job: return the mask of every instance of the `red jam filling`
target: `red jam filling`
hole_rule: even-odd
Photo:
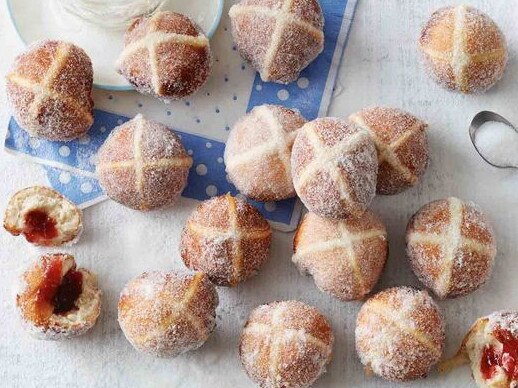
[[[23,233],[28,241],[32,243],[39,243],[51,240],[59,235],[56,227],[56,223],[44,210],[31,210],[25,216],[25,220]]]
[[[76,308],[75,304],[82,291],[82,284],[83,280],[81,272],[70,269],[61,279],[62,265],[62,261],[58,259],[54,259],[49,262],[45,268],[44,278],[40,285],[38,295],[37,293],[38,302],[47,305],[53,306],[53,314],[64,314]]]
[[[494,377],[497,367],[501,367],[506,373],[510,380],[518,380],[518,338],[514,337],[510,331],[502,329],[497,329],[493,334],[500,343],[502,343],[503,347],[501,351],[490,345],[486,345],[483,352],[481,363],[481,372],[485,379],[488,380]]]

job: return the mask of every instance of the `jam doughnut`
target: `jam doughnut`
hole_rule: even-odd
[[[387,380],[394,381],[407,381],[426,377],[432,367],[440,360],[445,345],[445,330],[443,317],[437,305],[426,291],[414,289],[409,287],[395,287],[383,291],[368,299],[360,310],[357,318],[355,334],[356,338],[356,349],[362,363],[365,367],[367,373],[373,373]]]
[[[427,124],[410,114],[399,109],[384,107],[371,107],[350,116],[349,120],[361,128],[368,131],[375,143],[378,153],[378,164],[377,193],[387,195],[397,194],[417,184],[427,168],[429,157],[429,152],[426,132]]]
[[[168,11],[155,12],[152,16],[143,16],[135,19],[125,34],[124,48],[117,62],[117,69],[139,92],[149,94],[165,101],[181,99],[194,93],[205,84],[210,74],[212,58],[209,41],[198,25],[184,15]]]
[[[478,206],[471,202],[465,202],[453,197],[446,199],[434,201],[424,206],[413,216],[409,222],[406,235],[408,255],[412,269],[421,282],[441,298],[451,298],[465,295],[474,291],[484,284],[491,275],[492,267],[496,254],[496,243],[493,230],[486,217]]]
[[[239,350],[242,364],[249,377],[261,387],[307,387],[313,384],[325,371],[326,365],[330,362],[334,340],[331,326],[325,317],[315,308],[298,301],[291,300],[266,304],[258,307],[252,311],[242,333]]]
[[[309,210],[325,218],[340,219],[352,217],[360,217],[368,207],[375,195],[378,166],[375,144],[368,133],[341,119],[335,118],[320,118],[306,124],[299,130],[293,146],[291,161],[294,186],[298,195]]]
[[[127,207],[137,210],[145,211],[174,204],[187,184],[188,173],[192,163],[192,159],[187,153],[177,135],[164,125],[154,121],[148,120],[140,114],[133,119],[115,128],[100,149],[97,158],[97,172],[101,185],[109,197]]]
[[[4,228],[13,235],[17,236],[21,234],[32,244],[42,246],[61,246],[74,243],[78,240],[83,229],[81,209],[57,192],[47,187],[41,186],[34,186],[20,190],[12,196],[7,206],[4,221]]]
[[[39,260],[23,273],[21,288],[16,297],[16,304],[25,327],[29,333],[39,339],[50,340],[60,340],[81,335],[93,327],[100,313],[101,305],[101,292],[98,288],[96,276],[88,270],[77,267],[73,256],[57,253],[40,256]]]
[[[18,124],[32,136],[38,137],[53,141],[68,141],[81,136],[87,132],[93,123],[93,101],[91,95],[93,83],[93,74],[92,63],[85,51],[71,43],[54,40],[45,40],[29,46],[27,50],[16,58],[11,70],[6,79],[6,90],[13,114]]]
[[[215,310],[218,304],[218,294],[206,275],[200,272],[194,273],[159,272],[155,271],[141,274],[126,284],[120,296],[118,307],[118,320],[121,328],[128,340],[136,350],[159,357],[175,357],[181,354],[201,347],[215,328]]]
[[[235,286],[257,273],[260,268],[269,257],[272,231],[270,226],[258,210],[244,200],[227,194],[202,202],[194,211],[188,219],[182,234],[180,245],[180,252],[184,263],[189,269],[205,272],[213,283],[222,286]]]
[[[292,146],[298,129],[306,123],[305,119],[294,110],[274,105],[262,105],[255,108],[235,124],[230,133],[226,144],[224,157],[226,168],[229,178],[239,191],[248,197],[260,201],[277,201],[296,196],[292,181],[290,159]]]
[[[371,291],[377,282],[385,265],[388,253],[387,233],[384,225],[377,215],[368,210],[361,217],[338,221],[322,218],[313,213],[307,213],[299,226],[294,238],[294,253],[292,260],[302,272],[313,276],[315,283],[319,289],[343,301],[360,300]]]
[[[445,372],[466,363],[470,363],[474,380],[478,387],[491,387],[498,388],[518,386],[518,312],[500,311],[478,319],[465,337],[458,352],[454,358],[442,362],[439,367],[440,371]]]
[[[305,68],[322,52],[324,45],[324,35],[323,31],[324,19],[320,5],[317,0],[242,0],[237,4],[231,6],[229,14],[231,21],[233,39],[242,57],[250,63],[259,73],[263,82],[275,82],[285,84],[295,81],[299,76],[300,72]]]
[[[426,62],[429,74],[441,85],[447,88],[464,93],[481,93],[489,89],[500,80],[505,70],[508,58],[508,52],[505,38],[497,25],[489,16],[475,8],[463,5],[440,8],[434,12],[422,31],[419,42],[419,46]]]

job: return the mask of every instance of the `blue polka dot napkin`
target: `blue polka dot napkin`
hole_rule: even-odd
[[[44,165],[51,186],[84,209],[107,198],[95,177],[95,159],[97,151],[113,128],[134,116],[135,109],[142,112],[164,110],[166,119],[177,114],[173,130],[180,136],[185,147],[194,159],[187,186],[182,195],[197,200],[204,200],[216,195],[227,193],[238,194],[234,186],[228,182],[223,161],[224,137],[211,132],[210,125],[218,126],[222,109],[231,110],[240,115],[258,105],[267,103],[280,104],[299,110],[307,119],[313,119],[326,114],[335,82],[336,75],[352,19],[357,0],[321,0],[325,21],[325,45],[323,53],[305,70],[297,81],[289,85],[283,85],[262,82],[259,76],[252,73],[252,82],[243,82],[247,68],[243,62],[234,70],[233,63],[241,60],[234,47],[230,46],[229,52],[216,58],[216,62],[229,62],[219,66],[225,68],[224,85],[230,84],[234,79],[240,81],[233,85],[231,102],[239,104],[227,106],[222,101],[212,100],[210,107],[202,97],[197,101],[195,96],[188,102],[166,105],[154,100],[151,106],[146,106],[131,93],[118,94],[116,99],[108,93],[109,104],[108,109],[119,113],[96,109],[94,113],[94,124],[86,136],[70,142],[51,142],[31,137],[11,118],[5,141],[6,150]],[[295,229],[300,217],[302,207],[299,200],[291,199],[285,201],[262,203],[252,202],[277,229],[287,231]],[[184,120],[189,115],[179,107],[196,111],[192,118],[192,125]],[[225,17],[222,22],[225,34],[229,34]],[[232,123],[228,122],[224,126],[225,136]],[[248,96],[245,101],[237,101],[239,96]],[[218,47],[218,33],[213,44]],[[214,95],[220,89],[215,84]]]

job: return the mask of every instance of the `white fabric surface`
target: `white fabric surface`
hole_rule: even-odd
[[[325,376],[319,380],[317,386],[392,386],[378,378],[365,378],[354,350],[354,321],[361,303],[342,303],[317,291],[312,280],[301,276],[291,262],[291,234],[275,233],[271,259],[258,276],[235,289],[219,289],[221,301],[218,311],[218,327],[205,346],[197,351],[174,360],[157,360],[136,353],[124,338],[116,320],[116,307],[119,291],[129,278],[147,269],[183,268],[177,252],[180,230],[195,202],[183,199],[175,209],[143,215],[127,210],[112,202],[103,203],[85,211],[85,232],[79,244],[70,249],[80,264],[98,273],[100,285],[104,291],[102,316],[94,330],[81,338],[61,343],[37,342],[23,332],[16,318],[13,287],[16,277],[39,253],[23,241],[0,230],[0,385],[16,387],[45,386],[118,386],[239,387],[252,386],[239,364],[237,349],[240,331],[251,309],[264,302],[294,298],[315,305],[330,318],[336,337],[334,358]],[[486,210],[496,229],[499,251],[492,278],[484,288],[466,297],[439,302],[447,321],[447,357],[454,353],[465,332],[476,318],[499,309],[518,307],[516,275],[518,268],[516,237],[518,218],[518,173],[511,171],[499,171],[485,165],[471,146],[467,131],[469,120],[480,110],[494,110],[518,124],[518,65],[516,61],[518,46],[518,9],[512,0],[471,0],[472,4],[488,12],[501,26],[507,36],[511,53],[509,66],[502,82],[484,96],[463,96],[442,90],[428,78],[420,64],[416,44],[422,24],[434,9],[450,2],[443,0],[361,0],[352,29],[330,114],[345,117],[367,105],[381,104],[402,107],[428,121],[432,156],[432,161],[423,181],[418,187],[396,197],[375,198],[374,206],[389,227],[390,257],[378,289],[401,284],[418,285],[407,264],[404,251],[404,232],[408,218],[422,205],[431,200],[452,195],[475,201]],[[41,168],[0,152],[0,212],[4,210],[9,195],[18,189],[37,183],[45,183]],[[14,56],[22,48],[6,15],[6,7],[3,1],[0,5],[0,73],[4,75]],[[447,376],[433,375],[411,386],[472,387],[469,368],[462,368]],[[8,118],[2,77],[0,131],[3,137]]]

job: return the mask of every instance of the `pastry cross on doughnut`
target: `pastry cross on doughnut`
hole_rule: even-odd
[[[180,99],[197,91],[206,81],[209,75],[211,67],[211,53],[208,39],[194,22],[184,15],[172,12],[158,12],[150,17],[141,17],[135,20],[126,33],[125,38],[125,47],[117,62],[118,71],[141,92],[150,94],[163,99]]]
[[[312,62],[323,50],[324,40],[323,26],[324,22],[321,9],[317,0],[243,0],[231,8],[229,13],[232,24],[232,34],[240,53],[260,74],[263,81],[287,84],[296,80],[300,72]]]
[[[9,100],[15,117],[20,126],[32,135],[54,141],[67,141],[78,137],[87,132],[93,122],[93,102],[91,95],[93,76],[92,64],[86,53],[80,48],[70,43],[56,40],[47,40],[31,45],[26,52],[17,57],[11,72],[6,77],[6,87]]]

